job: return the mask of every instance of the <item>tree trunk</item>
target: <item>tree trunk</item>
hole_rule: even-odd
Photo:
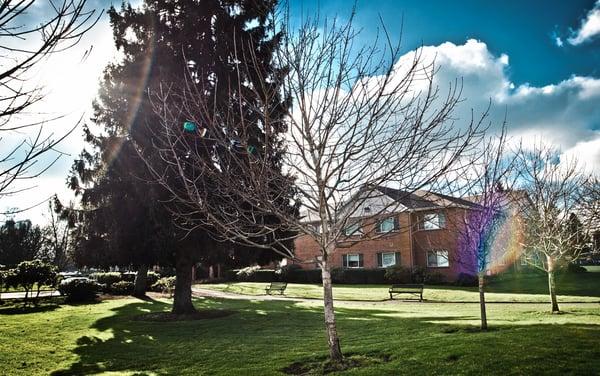
[[[322,276],[322,282],[324,294],[324,315],[326,330],[331,361],[333,362],[340,363],[343,359],[338,335],[336,326],[336,322],[333,301],[332,284],[330,266],[327,260],[323,260],[321,264]]]
[[[146,293],[146,285],[148,269],[147,265],[142,265],[138,267],[134,283],[134,289],[133,296],[140,298],[145,297]]]
[[[481,330],[487,330],[487,322],[486,305],[485,301],[484,282],[484,273],[480,272],[478,275],[479,294],[480,304],[481,327]]]
[[[548,284],[550,297],[552,308],[552,313],[556,313],[559,312],[559,307],[557,302],[555,282],[555,260],[551,257],[547,256],[547,264]]]
[[[172,313],[177,314],[184,314],[197,312],[192,303],[191,296],[192,274],[193,262],[189,255],[183,250],[176,253],[176,279],[173,304]]]
[[[559,307],[557,301],[556,291],[555,284],[555,273],[553,269],[555,269],[549,267],[548,270],[548,281],[549,291],[552,309],[552,313],[558,313],[559,311]]]

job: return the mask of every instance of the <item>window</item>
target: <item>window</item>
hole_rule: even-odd
[[[377,254],[377,261],[378,267],[384,268],[391,267],[396,265],[400,265],[400,253],[398,252],[382,252]]]
[[[445,214],[441,213],[432,213],[423,215],[423,218],[421,222],[421,228],[427,230],[432,230],[444,228],[446,227],[446,219]]]
[[[399,229],[399,225],[397,217],[388,217],[378,222],[377,227],[377,232],[380,233],[385,233],[389,232],[396,231]]]
[[[433,251],[428,251],[427,256],[427,267],[449,267],[448,251],[442,250],[431,250]]]
[[[346,236],[355,236],[360,234],[361,232],[360,225],[359,221],[348,226],[344,229],[344,232]]]
[[[364,259],[362,254],[346,254],[348,255],[343,255],[343,267],[348,268],[362,268],[364,264]]]

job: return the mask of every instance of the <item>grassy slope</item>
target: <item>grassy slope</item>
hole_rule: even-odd
[[[534,274],[532,275],[519,275],[507,277],[490,283],[487,287],[486,299],[490,302],[548,302],[548,293],[547,280],[544,275]],[[600,302],[600,273],[583,273],[581,274],[565,274],[557,276],[557,287],[559,294],[559,302]],[[379,301],[389,299],[388,290],[389,285],[335,285],[334,290],[334,298],[341,300]],[[424,299],[429,301],[452,302],[478,302],[477,288],[446,286],[426,286],[424,292]],[[197,285],[199,287],[250,295],[264,295],[264,289],[267,283],[248,283],[240,283]],[[285,296],[307,298],[322,298],[322,289],[320,285],[310,284],[289,284],[285,292]]]
[[[197,300],[198,307],[232,309],[237,313],[228,317],[203,321],[159,323],[132,321],[133,316],[141,313],[169,309],[167,301],[143,301],[135,299],[118,299],[90,305],[68,306],[46,306],[16,315],[13,308],[0,305],[0,373],[10,375],[40,375],[47,374],[78,375],[98,373],[152,375],[271,375],[293,362],[316,355],[326,356],[321,307],[318,302],[298,303],[287,301],[273,301]],[[483,334],[472,329],[477,323],[478,308],[477,304],[338,302],[337,309],[343,351],[384,353],[392,356],[389,363],[348,371],[347,375],[448,374],[594,374],[600,372],[600,306],[596,304],[563,304],[564,315],[549,315],[547,304],[498,304],[489,306],[490,323],[495,330]]]

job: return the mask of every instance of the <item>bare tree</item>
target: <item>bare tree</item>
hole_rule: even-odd
[[[22,119],[16,121],[15,116],[22,113],[36,103],[42,100],[44,96],[39,87],[30,85],[28,74],[36,67],[43,63],[48,56],[65,50],[77,44],[85,33],[96,24],[100,16],[95,9],[86,9],[86,0],[66,0],[58,1],[50,0],[40,6],[41,1],[29,0],[3,0],[0,4],[0,48],[1,52],[0,73],[0,140],[13,133],[22,131],[26,128],[37,127],[32,137],[23,139],[15,144],[3,147],[0,156],[0,197],[17,192],[9,188],[15,181],[35,178],[47,170],[62,155],[58,153],[54,160],[41,166],[36,163],[41,155],[53,150],[70,132],[60,136],[45,135],[43,131],[44,124],[51,119],[47,119],[30,122]],[[28,19],[33,8],[46,5],[47,10],[43,18],[38,20]]]
[[[460,225],[454,227],[458,232],[460,244],[457,261],[471,269],[475,267],[474,271],[477,275],[479,291],[480,307],[481,329],[487,330],[487,317],[485,301],[485,277],[487,273],[492,272],[496,265],[504,264],[511,259],[510,246],[507,242],[499,241],[502,237],[501,233],[513,230],[507,227],[515,218],[516,205],[513,201],[519,198],[519,193],[512,191],[518,176],[516,158],[516,153],[508,153],[506,145],[506,132],[504,127],[499,137],[490,137],[482,146],[482,152],[472,164],[470,170],[465,178],[466,184],[462,184],[463,191],[468,199],[479,205],[466,212]]]
[[[584,172],[576,160],[561,160],[559,150],[543,145],[536,145],[531,151],[522,153],[519,159],[521,174],[520,181],[527,196],[525,200],[519,200],[520,214],[525,229],[524,250],[524,260],[530,265],[547,272],[552,312],[559,312],[556,290],[555,273],[560,267],[581,257],[589,247],[586,241],[581,241],[588,236],[595,216],[581,216],[578,220],[576,215],[587,203],[589,199],[584,193],[583,188],[587,186],[589,178]],[[585,221],[577,226],[574,221]]]
[[[419,50],[409,58],[400,60],[400,46],[375,40],[373,44],[356,48],[359,33],[354,29],[351,18],[347,23],[307,21],[297,31],[285,30],[281,49],[276,54],[276,64],[288,72],[276,86],[260,74],[260,69],[249,64],[239,64],[238,69],[249,70],[257,80],[231,89],[231,97],[242,99],[249,90],[262,101],[254,106],[262,110],[260,119],[246,119],[241,106],[232,106],[227,113],[215,111],[212,102],[190,77],[186,88],[164,87],[154,103],[162,121],[156,152],[163,159],[159,165],[147,162],[154,175],[170,192],[179,209],[176,214],[191,228],[198,226],[211,229],[214,237],[264,248],[273,248],[284,256],[293,258],[293,251],[283,244],[290,238],[277,236],[278,231],[293,236],[308,235],[319,245],[320,255],[315,261],[321,267],[324,301],[324,316],[331,361],[338,362],[343,360],[335,319],[330,261],[337,248],[382,236],[374,232],[363,232],[361,237],[347,236],[359,223],[381,220],[400,208],[399,202],[391,199],[376,187],[391,185],[407,196],[418,189],[441,189],[443,177],[458,176],[464,162],[481,140],[486,112],[477,120],[469,119],[459,128],[451,115],[461,99],[461,86],[453,83],[446,94],[442,96],[434,82],[435,63],[423,61]],[[277,95],[290,99],[293,105],[288,109],[285,124],[272,122],[267,104]],[[300,217],[291,215],[289,209],[290,196],[302,208]],[[182,128],[181,119],[187,119],[198,128],[188,133]],[[287,129],[284,137],[275,139],[273,128],[283,126]],[[276,217],[278,222],[265,223],[264,217]],[[181,103],[176,108],[168,103]]]

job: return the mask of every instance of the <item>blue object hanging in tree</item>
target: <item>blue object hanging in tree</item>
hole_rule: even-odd
[[[190,121],[186,121],[183,123],[183,127],[184,131],[189,132],[194,132],[197,130],[197,126],[194,122]]]
[[[250,154],[254,154],[254,153],[256,150],[255,146],[251,145],[249,146],[248,146],[247,150]]]

